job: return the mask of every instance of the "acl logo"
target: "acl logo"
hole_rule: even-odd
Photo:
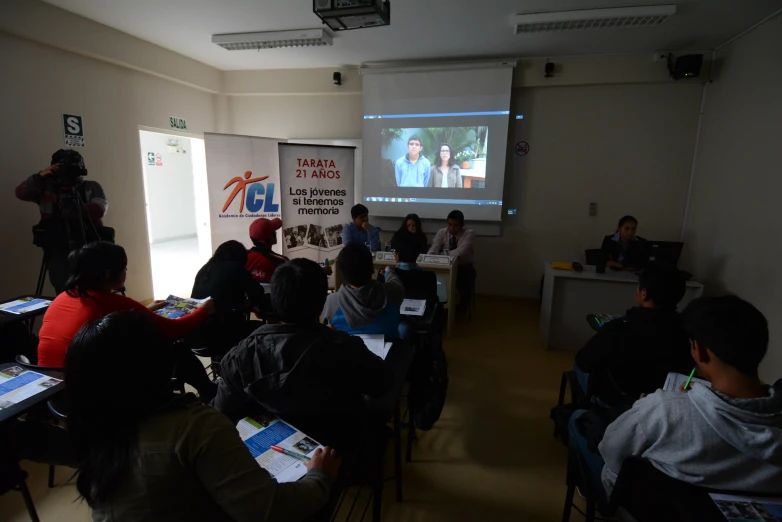
[[[240,191],[241,193],[239,213],[243,213],[246,201],[247,211],[253,213],[260,212],[263,207],[263,213],[275,213],[279,212],[279,204],[273,203],[275,187],[274,183],[261,184],[260,182],[268,178],[268,176],[264,176],[256,178],[251,178],[252,172],[248,171],[244,173],[244,178],[237,176],[233,178],[225,185],[224,190],[228,189],[231,185],[236,184],[233,190],[227,199],[222,209],[223,213],[230,206]]]

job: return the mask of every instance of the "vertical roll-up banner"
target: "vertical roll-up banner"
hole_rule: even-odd
[[[220,244],[233,239],[241,242],[246,246],[252,246],[249,237],[249,227],[253,220],[263,217],[271,219],[281,217],[281,196],[279,159],[277,147],[281,140],[255,137],[204,133],[209,197],[211,235],[213,252]]]
[[[293,258],[304,257],[323,264],[327,261],[333,263],[342,247],[342,228],[351,221],[350,211],[354,201],[354,173],[355,147],[279,143],[280,178],[282,186],[282,240],[284,255]]]

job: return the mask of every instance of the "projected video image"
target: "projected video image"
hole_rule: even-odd
[[[485,188],[488,134],[488,125],[467,127],[389,128],[382,129],[382,155],[381,185],[389,187],[452,188]]]

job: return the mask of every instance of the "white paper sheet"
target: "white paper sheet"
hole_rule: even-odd
[[[667,376],[663,389],[665,391],[680,391],[681,386],[686,383],[689,376],[673,372],[669,372]],[[707,387],[711,387],[711,383],[702,379],[693,377],[690,387],[695,381]]]
[[[385,342],[384,335],[380,334],[363,334],[357,336],[363,339],[365,344],[370,351],[385,361],[385,359],[392,345],[392,342]]]
[[[423,316],[426,308],[426,301],[424,300],[404,299],[400,307],[400,314],[404,315],[415,316]]]

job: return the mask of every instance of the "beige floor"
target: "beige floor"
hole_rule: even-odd
[[[414,451],[414,462],[404,465],[404,502],[394,501],[394,483],[386,483],[383,520],[405,522],[498,521],[546,522],[560,520],[564,495],[565,448],[552,437],[552,425],[548,413],[556,398],[561,371],[572,366],[572,353],[546,352],[539,348],[537,330],[537,303],[486,297],[479,299],[476,315],[472,322],[459,324],[454,337],[446,342],[451,378],[448,399],[443,415],[433,430],[422,433]],[[50,490],[46,488],[46,467],[34,465],[25,465],[32,475],[28,482],[42,521],[72,522],[89,520],[88,508],[77,500],[75,486],[67,485]],[[21,496],[12,492],[0,497],[0,519],[15,522],[28,521]],[[57,475],[58,484],[70,477],[69,470],[60,468]],[[581,518],[574,512],[573,521]]]

